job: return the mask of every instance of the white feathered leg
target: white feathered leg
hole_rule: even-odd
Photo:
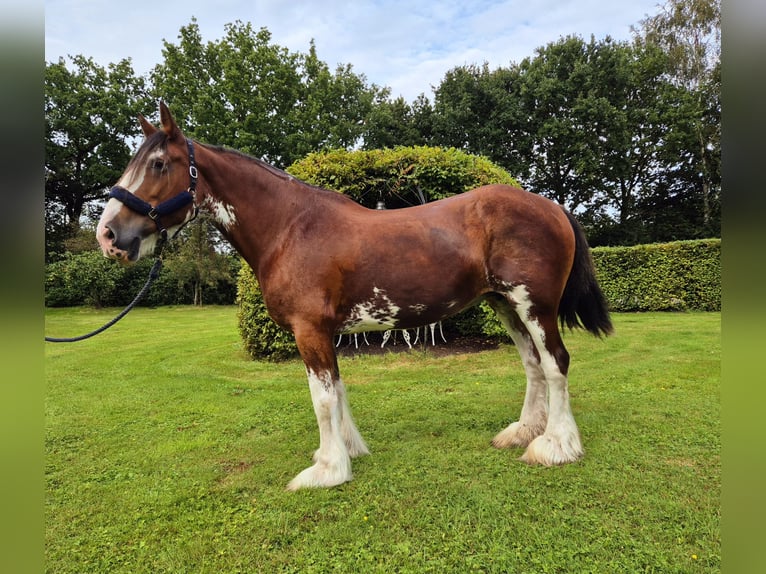
[[[343,428],[345,389],[339,387],[330,372],[315,373],[309,369],[308,380],[313,404],[319,428],[320,445],[314,456],[315,464],[298,474],[287,486],[288,490],[297,490],[301,488],[320,487],[330,487],[352,480],[351,458],[343,436]],[[349,418],[354,432],[353,421]]]
[[[525,447],[533,440],[544,432],[548,416],[548,403],[546,379],[535,351],[534,345],[529,337],[514,326],[512,317],[506,305],[496,305],[495,310],[499,319],[510,335],[520,355],[527,379],[526,393],[519,420],[512,423],[494,437],[492,444],[497,448]]]

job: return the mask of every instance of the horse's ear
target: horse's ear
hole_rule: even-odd
[[[138,118],[140,125],[145,137],[149,138],[148,137],[156,132],[157,128],[148,121],[143,115],[139,114]]]
[[[161,101],[159,105],[160,109],[160,118],[161,128],[168,136],[171,140],[181,135],[181,132],[172,116],[168,107]]]

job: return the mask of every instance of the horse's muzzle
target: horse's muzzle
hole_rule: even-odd
[[[132,238],[120,237],[107,225],[99,225],[97,232],[97,239],[103,253],[107,257],[113,258],[125,262],[133,262],[138,259],[141,242],[140,236],[133,236]]]

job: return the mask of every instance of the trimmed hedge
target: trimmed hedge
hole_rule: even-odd
[[[237,286],[238,324],[245,350],[254,360],[262,360],[281,361],[295,356],[298,352],[294,337],[292,333],[281,328],[271,319],[266,308],[257,279],[248,264],[242,259]]]
[[[291,165],[286,170],[296,177],[310,184],[340,192],[347,195],[366,207],[375,208],[378,201],[384,201],[388,208],[402,207],[436,200],[455,195],[486,184],[501,183],[519,186],[518,182],[507,172],[486,158],[466,153],[456,149],[420,146],[379,150],[359,151],[338,150],[313,153]]]
[[[708,239],[624,247],[597,247],[592,250],[598,280],[612,311],[721,311],[721,239]]]
[[[338,150],[314,153],[288,167],[287,172],[310,184],[344,193],[366,207],[376,208],[378,201],[383,201],[389,209],[442,199],[490,183],[520,184],[511,175],[484,157],[469,154],[453,148],[415,146],[381,150],[359,151]],[[239,329],[247,352],[255,359],[279,360],[296,355],[297,349],[292,334],[278,327],[270,318],[263,302],[258,283],[251,269],[243,263],[238,279]],[[504,330],[487,305],[482,305],[443,322],[443,331],[447,336],[472,335],[504,337]]]
[[[486,159],[456,150],[420,146],[368,151],[332,151],[311,154],[286,169],[293,175],[311,184],[345,193],[367,207],[375,207],[378,201],[384,201],[389,208],[436,200],[489,183],[519,184],[509,174]],[[720,240],[701,240],[623,248],[595,248],[593,254],[599,280],[612,311],[720,310]],[[269,317],[261,296],[257,281],[249,267],[243,263],[238,279],[239,327],[246,351],[255,359],[280,360],[296,355],[297,349],[292,334],[278,327]],[[480,336],[498,340],[511,340],[490,309],[484,303],[443,322],[443,329],[448,338],[460,335]]]

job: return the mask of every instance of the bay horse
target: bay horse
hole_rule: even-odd
[[[584,230],[563,207],[539,195],[506,185],[490,185],[428,204],[394,210],[371,210],[338,193],[309,185],[260,160],[234,150],[194,142],[183,135],[166,104],[160,102],[160,127],[138,117],[145,138],[111,193],[97,227],[97,239],[105,255],[128,263],[152,252],[158,240],[195,217],[197,208],[208,211],[220,231],[250,265],[260,284],[265,305],[274,321],[293,333],[305,367],[319,431],[319,447],[313,455],[314,464],[298,474],[286,488],[329,487],[352,480],[351,459],[369,452],[352,418],[334,347],[336,335],[374,330],[403,329],[436,323],[484,299],[494,309],[519,351],[526,374],[526,393],[519,420],[498,433],[491,443],[498,448],[527,447],[521,459],[529,464],[558,465],[578,460],[585,454],[570,406],[567,376],[570,359],[558,329],[581,327],[599,337],[613,331],[606,302],[597,282]]]

